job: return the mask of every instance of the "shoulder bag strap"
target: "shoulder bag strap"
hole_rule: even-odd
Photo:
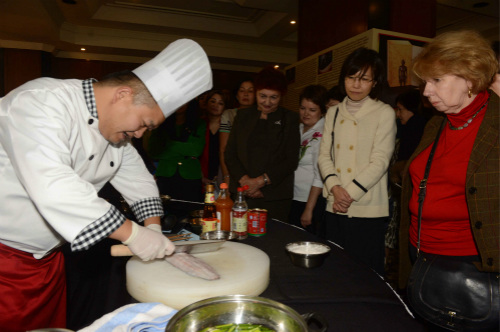
[[[334,160],[334,136],[335,126],[339,110],[339,107],[337,107],[334,118],[333,123],[331,135],[331,158],[333,162]]]
[[[424,198],[425,200],[427,182],[429,174],[432,161],[436,148],[438,144],[439,138],[446,122],[446,118],[444,118],[442,122],[438,131],[429,155],[426,165],[423,178],[420,182],[419,188],[418,201],[419,205],[418,210],[418,228],[417,251],[417,257],[419,254],[420,248],[421,226],[422,213]]]

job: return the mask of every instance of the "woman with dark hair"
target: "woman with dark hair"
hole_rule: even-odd
[[[420,115],[421,101],[421,95],[419,89],[411,89],[397,96],[396,101],[396,116],[399,120],[401,124],[399,138],[399,147],[395,153],[397,154],[396,162],[391,167],[390,175],[392,182],[400,184],[401,182],[402,172],[405,164],[420,142],[426,122],[425,118]]]
[[[206,123],[198,117],[197,112],[198,108],[196,99],[178,109],[175,113],[168,117],[162,125],[156,129],[152,131],[148,144],[148,148],[150,157],[158,162],[158,164],[155,174],[158,187],[161,195],[168,195],[176,199],[202,202],[202,173],[199,158],[205,146],[205,137]]]
[[[294,172],[297,166],[300,142],[299,125],[299,118],[296,113],[279,106],[280,101],[287,89],[286,77],[279,71],[271,67],[266,67],[258,73],[253,84],[256,91],[257,105],[238,111],[229,138],[225,153],[225,160],[231,177],[230,186],[231,193],[235,193],[239,186],[249,185],[249,189],[246,191],[248,207],[253,208],[263,208],[268,210],[268,218],[275,218],[283,221],[287,221],[293,195],[293,186]]]
[[[234,120],[238,109],[247,108],[255,104],[255,94],[253,80],[246,78],[239,83],[236,93],[236,99],[238,103],[238,108],[226,109],[222,114],[219,132],[219,145],[220,164],[224,182],[229,183],[230,177],[225,161],[224,156],[225,151]]]
[[[221,123],[221,117],[227,103],[225,95],[222,91],[214,90],[208,93],[207,97],[206,118],[207,126],[205,136],[205,146],[202,155],[200,159],[201,163],[203,176],[202,181],[204,185],[211,183],[221,183],[221,177],[219,177],[220,170],[219,147],[219,131]]]
[[[301,143],[299,157],[299,165],[295,171],[294,184],[294,194],[289,219],[290,223],[306,229],[311,232],[315,233],[318,227],[325,209],[324,198],[320,197],[323,185],[317,164],[320,144],[324,125],[324,116],[326,113],[326,105],[328,102],[328,96],[326,88],[320,85],[308,85],[301,93],[299,99],[299,107]]]
[[[394,149],[396,130],[395,113],[390,106],[376,99],[386,85],[385,65],[377,52],[364,48],[356,50],[347,57],[342,67],[339,83],[341,89],[347,96],[340,104],[329,109],[326,118],[318,161],[320,170],[324,181],[323,194],[327,199],[325,222],[327,238],[337,243],[346,250],[380,274],[384,275],[384,260],[385,254],[384,239],[389,213],[387,169]]]

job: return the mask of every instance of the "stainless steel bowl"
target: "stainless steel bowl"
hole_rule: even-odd
[[[318,242],[301,241],[297,242],[290,243],[286,245],[286,250],[293,264],[300,267],[307,268],[314,268],[322,265],[324,261],[329,254],[331,250],[329,246]],[[324,252],[318,253],[313,253],[313,248],[318,249]]]
[[[205,240],[233,240],[237,238],[236,232],[230,231],[224,231],[218,230],[220,231],[212,231],[203,233],[200,235],[200,239]]]
[[[194,303],[180,310],[170,319],[165,331],[168,332],[197,332],[205,328],[225,324],[234,323],[239,324],[243,323],[256,324],[260,324],[278,332],[308,332],[306,320],[293,309],[276,301],[261,297],[238,295],[229,295],[210,298]],[[322,331],[326,331],[326,325]]]

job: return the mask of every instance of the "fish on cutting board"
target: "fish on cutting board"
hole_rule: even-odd
[[[218,274],[214,268],[202,260],[187,253],[175,253],[171,255],[164,258],[166,262],[170,263],[173,266],[192,276],[208,280],[216,280],[220,278],[219,274]]]
[[[216,280],[221,278],[214,268],[202,260],[190,254],[191,253],[202,253],[216,251],[226,242],[222,240],[204,240],[202,241],[188,241],[179,243],[175,243],[176,248],[174,253],[172,255],[164,257],[165,261],[189,275],[207,280]],[[111,248],[111,255],[116,257],[121,256],[132,256],[134,255],[128,247],[124,245],[113,245]]]

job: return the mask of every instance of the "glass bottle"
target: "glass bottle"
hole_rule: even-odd
[[[248,235],[248,223],[247,216],[248,206],[245,200],[244,191],[248,189],[248,186],[247,186],[237,188],[238,191],[236,199],[233,205],[232,212],[232,230],[236,233],[237,239],[241,240],[242,239],[246,239]]]
[[[216,211],[215,201],[214,186],[213,184],[207,184],[206,187],[204,206],[203,218],[217,218]]]
[[[220,192],[218,197],[215,203],[216,207],[217,215],[217,219],[220,221],[218,229],[225,231],[231,231],[232,212],[233,202],[229,195],[228,191],[228,187],[227,183],[222,183],[220,186]]]

